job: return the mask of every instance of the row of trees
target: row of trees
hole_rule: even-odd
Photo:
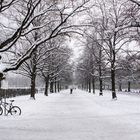
[[[80,59],[80,63],[78,64],[77,71],[77,75],[81,75],[79,80],[83,88],[88,88],[91,92],[91,81],[93,86],[93,93],[95,88],[95,82],[94,84],[95,79],[99,79],[99,87],[100,91],[99,95],[103,95],[103,82],[107,81],[109,82],[111,81],[112,98],[115,99],[117,98],[116,93],[116,83],[118,80],[120,87],[121,91],[121,81],[124,77],[132,80],[132,78],[136,80],[138,77],[137,71],[139,70],[139,52],[137,47],[136,53],[133,49],[133,46],[136,45],[139,47],[138,42],[139,44],[139,26],[140,28],[139,19],[140,15],[139,6],[139,2],[132,0],[96,0],[92,8],[87,11],[87,16],[89,17],[86,23],[90,25],[84,30],[85,38],[86,38],[83,42],[85,49],[83,55]],[[130,92],[130,80],[128,80],[129,90]]]
[[[70,78],[71,80],[70,74],[72,70],[72,67],[70,67],[69,60],[72,53],[71,49],[69,49],[69,47],[65,45],[65,42],[59,37],[60,38],[56,38],[49,41],[43,45],[42,45],[35,50],[37,51],[34,51],[30,59],[23,63],[20,68],[19,67],[18,73],[23,75],[29,78],[31,82],[31,97],[35,98],[36,84],[36,80],[38,76],[45,84],[45,95],[48,96],[48,89],[50,86],[50,92],[52,93],[57,91],[59,92],[60,91],[62,82],[63,82],[64,80],[66,85],[70,83],[71,82]],[[69,78],[69,80],[65,80],[67,79],[68,76]]]
[[[19,69],[18,73],[20,73],[30,78],[31,80],[31,97],[35,99],[35,89],[36,77],[39,76],[45,81],[45,95],[48,95],[48,86],[50,82],[51,93],[53,91],[53,87],[57,85],[59,91],[60,87],[60,81],[63,82],[67,80],[68,84],[71,80],[70,76],[71,68],[69,63],[69,59],[71,55],[71,50],[65,45],[67,36],[70,37],[72,33],[78,33],[78,29],[76,25],[72,22],[72,18],[76,15],[87,9],[86,4],[88,4],[89,0],[80,0],[78,1],[72,0],[14,0],[1,0],[0,3],[0,56],[2,57],[1,61],[6,64],[1,65],[1,80],[2,80],[6,72],[15,70]]]
[[[116,71],[118,68],[118,61],[125,49],[124,48],[125,44],[135,41],[139,41],[139,2],[135,0],[78,0],[80,1],[72,0],[21,0],[0,0],[0,32],[1,30],[0,39],[0,58],[6,65],[1,66],[0,73],[1,80],[4,78],[3,73],[10,71],[16,70],[20,68],[20,72],[31,79],[31,97],[35,98],[35,83],[37,75],[43,78],[46,84],[46,89],[48,89],[49,80],[51,87],[62,78],[71,81],[70,75],[71,69],[69,64],[70,50],[66,46],[66,36],[71,37],[72,33],[80,34],[83,30],[85,39],[84,44],[86,47],[84,55],[78,66],[79,73],[83,79],[86,78],[86,80],[80,80],[83,81],[92,80],[94,90],[94,82],[96,78],[99,78],[100,88],[100,95],[103,95],[102,88],[103,78],[108,77],[108,72],[110,71],[112,90],[112,99],[116,98],[115,84],[116,78],[115,80]],[[84,23],[77,25],[78,22],[74,22],[72,19],[79,14],[84,11]],[[47,95],[47,90],[45,90],[45,94]],[[135,57],[138,58],[138,53]],[[84,72],[84,77],[82,74]],[[88,84],[90,88],[89,81]]]

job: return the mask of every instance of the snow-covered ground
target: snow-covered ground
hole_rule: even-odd
[[[22,110],[22,115],[18,117],[8,116],[0,116],[0,140],[140,140],[140,97],[135,96],[131,96],[120,94],[118,94],[118,101],[111,101],[111,93],[108,91],[105,92],[104,96],[98,96],[98,94],[93,95],[92,93],[88,93],[80,90],[74,90],[74,94],[69,94],[69,90],[65,90],[60,93],[56,94],[50,94],[49,97],[46,97],[42,94],[37,94],[35,101],[29,99],[29,96],[16,97],[15,105],[19,105]]]

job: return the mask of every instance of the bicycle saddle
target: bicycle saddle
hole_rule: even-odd
[[[10,100],[10,102],[14,102],[14,100]]]

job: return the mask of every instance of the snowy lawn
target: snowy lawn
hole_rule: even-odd
[[[118,94],[118,101],[111,101],[111,93],[107,90],[103,97],[101,96],[99,97],[97,92],[95,95],[79,90],[74,90],[74,94],[69,94],[69,90],[65,90],[60,93],[56,94],[50,94],[49,97],[46,97],[42,94],[37,94],[35,101],[29,99],[29,96],[16,97],[15,100],[16,100],[14,104],[20,106],[22,110],[22,115],[18,117],[8,116],[0,116],[0,140],[140,140],[140,97]]]

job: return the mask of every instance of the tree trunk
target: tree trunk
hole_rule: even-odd
[[[131,83],[132,82],[128,81],[128,92],[132,91],[131,90]]]
[[[60,92],[60,87],[59,82],[58,80],[57,85],[58,92]]]
[[[111,50],[111,59],[112,57],[111,64],[111,75],[112,89],[112,99],[117,99],[116,93],[115,80],[115,70],[116,56],[115,48],[116,44],[116,38],[117,34],[118,33],[114,32],[113,40],[113,44],[112,44],[110,39],[110,44],[112,49]]]
[[[111,71],[111,75],[112,89],[112,99],[113,99],[117,98],[116,94],[115,85],[115,70],[112,66]]]
[[[99,88],[100,92],[99,90],[99,96],[103,96],[103,92],[102,85],[103,87],[102,83],[103,85],[102,78],[102,65],[101,67],[102,63],[102,59],[101,61],[102,57],[102,49],[100,47],[99,56]]]
[[[54,93],[53,86],[54,86],[54,82],[52,80],[50,83],[50,93]]]
[[[102,96],[103,96],[103,92],[101,91],[103,91],[102,86],[102,78],[99,78],[100,87],[99,88],[100,90],[99,95]]]
[[[102,79],[102,75],[101,64],[99,64],[99,96],[103,96],[103,92],[101,91],[103,91],[102,87],[103,87]]]
[[[117,99],[117,96],[116,96],[116,89],[115,89],[116,87],[115,87],[115,62],[116,62],[116,54],[115,54],[115,50],[114,49],[112,49],[112,62],[111,62],[111,82],[112,82],[112,99]],[[115,46],[115,43],[112,45]],[[114,37],[115,38],[115,37]],[[115,39],[114,40],[115,40]]]
[[[89,93],[91,93],[91,80],[89,79],[88,85]]]
[[[31,80],[31,98],[35,99],[36,87],[36,50],[33,55],[33,61],[32,59],[33,63],[32,69]]]
[[[55,94],[57,91],[57,87],[56,76],[55,78],[55,84],[54,82],[55,86]]]
[[[31,98],[35,99],[36,87],[36,78],[37,72],[36,74],[37,64],[37,47],[33,52],[31,58],[31,65],[32,69],[31,80]],[[35,33],[34,39],[35,41],[38,39],[38,35],[36,31]]]
[[[35,99],[36,87],[35,82],[36,84],[36,74],[32,74],[31,81],[31,93],[30,97],[34,99]]]
[[[92,86],[93,92],[95,95],[95,80],[93,76],[92,78]]]
[[[48,75],[45,79],[45,93],[43,93],[47,96],[48,96],[48,92],[49,84],[49,77]]]

